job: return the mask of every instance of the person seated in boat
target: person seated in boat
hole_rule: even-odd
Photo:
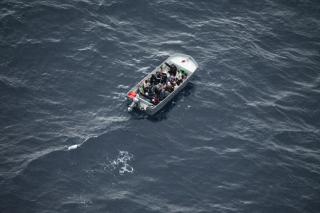
[[[161,74],[158,70],[155,75],[156,78],[155,81],[156,79],[155,84],[157,84],[161,82]]]
[[[138,90],[140,94],[145,95],[149,89],[150,85],[149,80],[145,80],[141,86],[139,86]]]
[[[184,81],[187,77],[187,75],[182,75],[182,81]]]
[[[152,99],[155,95],[155,90],[153,86],[151,85],[145,93],[144,96],[149,99],[152,100]]]
[[[169,72],[168,73],[173,76],[176,76],[177,72],[177,68],[173,63],[170,67]]]
[[[142,85],[138,87],[138,93],[139,93],[143,95],[145,94],[145,89],[144,91],[143,85]]]
[[[163,86],[162,84],[158,84],[154,86],[155,95],[158,96],[160,95],[161,90]]]
[[[143,88],[145,91],[148,90],[149,86],[150,88],[150,82],[147,78],[147,80],[145,80],[143,84]]]
[[[167,83],[167,80],[168,78],[166,73],[162,72],[161,74],[161,78],[160,83],[163,84],[163,85]]]
[[[159,98],[156,96],[153,98],[152,98],[151,102],[155,105],[159,104],[160,102]]]
[[[158,84],[154,86],[154,94],[151,100],[153,104],[157,105],[160,101],[160,98],[161,86],[162,85]]]
[[[155,76],[156,74],[156,78],[159,78],[157,79],[161,78],[161,72],[160,71],[156,71]]]
[[[160,84],[155,84],[151,85],[150,83],[150,87],[149,85],[147,92],[145,92],[144,96],[151,100],[156,96],[158,96],[160,92],[162,85]]]
[[[180,80],[179,78],[176,82],[176,83],[178,86],[183,82],[182,77]]]
[[[183,82],[186,77],[185,76],[182,72],[183,71],[178,71],[176,78],[176,82],[178,86]]]
[[[169,73],[171,75],[176,76],[177,71],[177,67],[173,64],[171,64],[171,65],[166,62],[165,63],[169,68],[168,74]]]
[[[166,86],[165,84],[165,90],[169,92],[170,93],[174,91],[174,88],[170,82],[167,82]]]
[[[176,75],[177,80],[178,79],[182,79],[182,75],[183,75],[181,71],[179,70]]]
[[[170,76],[169,79],[168,79],[171,84],[176,83],[178,79],[178,78],[174,76]]]
[[[166,92],[164,85],[161,89],[159,96],[160,101],[161,101],[167,97],[170,93],[167,91]]]
[[[150,78],[150,84],[153,85],[156,83],[157,79],[155,74],[152,74]]]
[[[174,82],[176,81],[172,82],[172,87],[173,85],[174,90],[178,88],[178,86],[176,82]]]

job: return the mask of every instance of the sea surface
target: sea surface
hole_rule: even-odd
[[[316,0],[218,0],[27,0],[0,0],[0,213],[7,213],[154,213],[227,213],[231,212],[266,213],[320,213],[320,1]],[[169,56],[174,53],[190,54],[199,63],[199,69],[185,89],[159,113],[152,117],[137,112],[127,113],[126,92]]]

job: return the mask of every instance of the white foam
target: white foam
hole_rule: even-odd
[[[80,148],[80,144],[75,144],[70,146],[69,145],[68,150],[73,150],[78,148],[79,146]]]
[[[117,88],[122,89],[128,89],[130,87],[127,85],[123,85],[121,84],[117,86]]]
[[[107,167],[112,169],[113,170],[118,170],[118,171],[120,175],[124,175],[126,173],[132,173],[134,172],[134,168],[130,165],[129,164],[128,162],[132,160],[134,156],[127,151],[119,151],[119,153],[115,160],[113,160],[109,161],[109,165],[107,165]]]

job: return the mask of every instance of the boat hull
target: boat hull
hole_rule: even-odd
[[[127,93],[127,96],[128,100],[132,102],[130,98],[130,93],[134,91],[138,91],[139,85],[143,85],[142,84],[145,80],[149,79],[151,75],[156,73],[160,66],[161,66],[166,63],[171,63],[175,65],[181,70],[183,69],[183,70],[187,71],[187,77],[179,86],[157,105],[153,105],[149,100],[141,96],[136,99],[140,100],[135,104],[135,108],[139,109],[143,111],[149,115],[153,115],[160,111],[163,107],[175,97],[179,92],[185,88],[185,87],[189,82],[191,78],[194,74],[198,67],[198,65],[192,57],[188,55],[180,54],[175,54],[166,60],[145,77],[135,86]]]

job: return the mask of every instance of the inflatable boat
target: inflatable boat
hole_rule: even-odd
[[[166,105],[174,97],[185,87],[198,68],[198,64],[191,56],[183,54],[174,54],[168,58],[140,81],[139,83],[129,90],[127,94],[127,98],[129,102],[128,112],[136,109],[142,111],[150,115],[154,115]]]

